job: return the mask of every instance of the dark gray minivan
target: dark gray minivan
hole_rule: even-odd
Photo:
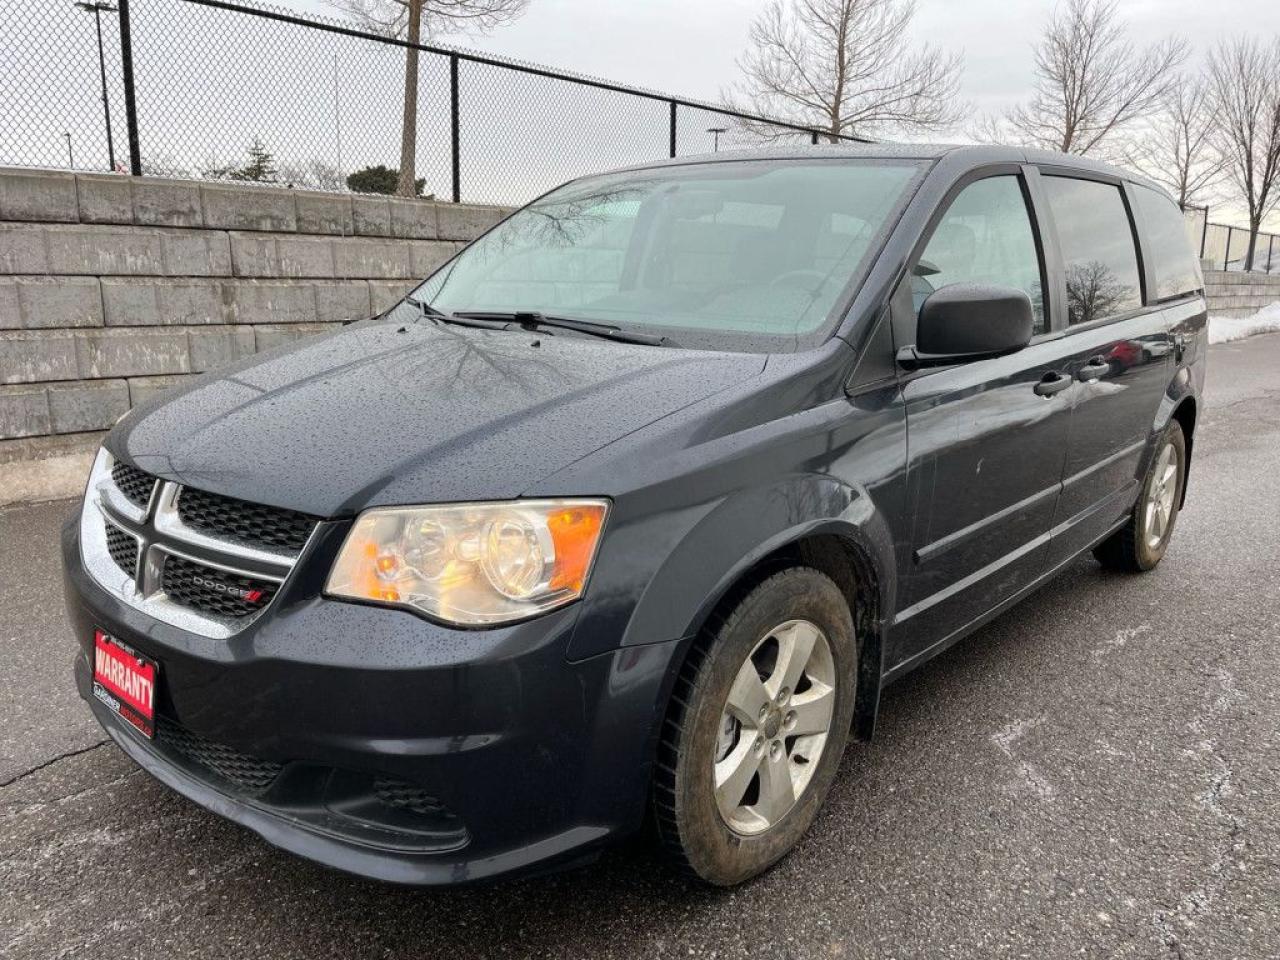
[[[75,679],[98,720],[126,753],[163,783],[290,851],[354,873],[405,883],[449,884],[581,862],[650,818],[677,865],[714,885],[745,881],[785,855],[815,819],[850,735],[870,739],[882,688],[1016,602],[1087,551],[1116,571],[1148,571],[1163,557],[1182,503],[1203,386],[1207,336],[1202,280],[1175,203],[1152,183],[1083,159],[1001,147],[806,147],[678,160],[575,180],[518,211],[459,253],[388,313],[241,363],[136,409],[109,434],[93,468],[82,511],[63,531],[66,595],[78,643]]]

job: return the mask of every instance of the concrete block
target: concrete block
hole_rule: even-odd
[[[197,325],[225,323],[227,311],[223,301],[220,280],[198,278],[184,279],[149,278],[103,278],[102,295],[106,325],[111,326]]]
[[[278,276],[290,278],[330,278],[334,276],[334,263],[333,244],[347,242],[342,240],[332,240],[328,237],[280,236],[276,242]]]
[[[397,303],[416,285],[417,281],[412,280],[382,281],[374,280],[369,282],[369,286],[371,302],[371,314],[381,313]]]
[[[203,231],[168,229],[158,229],[158,233],[163,251],[164,274],[170,276],[214,276],[219,277],[232,275],[232,262],[228,235],[219,231]]]
[[[52,433],[71,433],[110,428],[129,408],[129,391],[125,380],[117,379],[50,384],[47,388]]]
[[[138,377],[129,378],[127,382],[130,405],[135,406],[149,401],[187,382],[192,377],[183,375],[165,375],[161,376]]]
[[[343,320],[364,318],[371,315],[369,284],[363,280],[349,281],[319,281],[314,284],[316,307],[315,320],[319,322],[339,322]]]
[[[0,386],[0,438],[7,439],[47,434],[51,432],[50,426],[51,422],[46,389],[43,385],[16,385],[12,386]]]
[[[312,322],[316,319],[316,296],[313,284],[307,281],[289,280],[246,280],[224,281],[223,296],[228,308],[228,322],[243,324]]]
[[[204,225],[199,183],[158,179],[143,177],[135,181],[133,193],[133,222],[143,225],[186,227],[199,227]]]
[[[77,379],[78,369],[75,336],[70,331],[0,332],[0,382],[5,384]]]
[[[397,238],[420,239],[436,239],[439,235],[437,205],[432,201],[391,198],[388,201],[390,213],[390,235]]]
[[[87,225],[51,225],[43,229],[48,258],[48,272],[53,274],[100,275],[163,274],[164,260],[159,235],[154,231],[136,227]]]
[[[102,432],[76,434],[36,436],[18,439],[0,439],[0,465],[20,463],[70,455],[94,454],[101,443]],[[89,463],[79,474],[79,492],[83,491],[84,481],[87,476]],[[10,492],[0,477],[0,499]],[[32,498],[16,497],[10,501]],[[73,492],[67,496],[77,495]]]
[[[256,338],[257,351],[260,352],[287,344],[337,328],[337,324],[316,323],[312,324],[278,325],[267,325],[251,328]]]
[[[12,221],[77,222],[78,216],[75,176],[70,173],[41,170],[26,170],[19,168],[6,168],[0,176],[0,219]]]
[[[279,272],[279,259],[277,254],[275,237],[261,234],[233,233],[229,233],[229,245],[232,264],[232,275],[238,277],[256,278],[277,276]]]
[[[204,329],[192,329],[189,333],[190,372],[200,372],[220,368],[255,352],[255,339],[252,327],[237,327],[223,326]]]
[[[77,189],[79,218],[81,223],[129,224],[133,222],[133,203],[132,178],[115,174],[99,174],[77,173],[75,177]]]
[[[186,331],[141,327],[127,329],[119,328],[77,332],[74,338],[80,378],[99,378],[188,372],[192,369]]]
[[[22,325],[18,294],[18,280],[13,277],[0,276],[0,330],[11,329],[19,329]]]
[[[438,225],[438,238],[469,241],[480,235],[502,219],[508,211],[503,208],[465,204],[439,203],[437,207]]]
[[[213,183],[200,184],[204,226],[208,228],[225,229],[294,232],[298,227],[293,193],[282,189]]]
[[[334,234],[348,236],[354,232],[354,219],[352,199],[349,195],[305,192],[296,192],[297,232],[309,234]]]
[[[454,244],[449,242],[416,240],[409,241],[411,262],[411,272],[413,276],[420,279],[425,278],[453,256],[458,248]]]
[[[390,206],[387,198],[362,195],[354,195],[352,200],[355,234],[363,236],[386,237],[390,232]]]
[[[22,326],[27,329],[42,329],[99,326],[103,325],[102,301],[98,279],[94,277],[15,277]]]
[[[0,274],[44,274],[49,272],[48,260],[43,227],[33,225],[0,223]]]
[[[414,274],[411,267],[409,245],[403,241],[364,239],[334,239],[332,243],[333,253],[333,276],[338,278],[399,279],[411,278]]]

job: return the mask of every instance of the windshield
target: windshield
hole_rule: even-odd
[[[851,281],[921,164],[909,161],[795,160],[704,163],[629,172],[584,179],[565,185],[518,212],[462,252],[418,288],[412,296],[444,312],[533,312],[611,324],[623,330],[661,335],[678,345],[733,349],[792,349],[822,332],[843,289]]]

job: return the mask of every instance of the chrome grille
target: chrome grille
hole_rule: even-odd
[[[239,752],[230,747],[205,738],[162,716],[157,719],[156,738],[164,747],[247,792],[260,793],[272,784],[283,769],[283,764],[256,758]]]
[[[256,546],[279,548],[294,553],[300,552],[319,519],[294,511],[257,504],[184,486],[177,499],[178,515],[184,524],[214,536],[229,537]]]
[[[251,616],[266,606],[275,594],[278,585],[270,581],[232,573],[169,554],[165,559],[161,579],[161,589],[173,601],[206,613],[235,618]]]
[[[80,520],[80,550],[86,569],[98,584],[126,603],[162,621],[203,636],[225,640],[245,628],[274,601],[318,522],[317,518],[184,488],[181,484],[154,478],[131,466],[118,463],[104,448],[95,462]]]
[[[111,472],[112,480],[119,491],[131,502],[142,509],[147,507],[156,482],[156,478],[127,463],[116,461]]]
[[[109,521],[104,521],[106,530],[106,539],[107,549],[112,559],[121,570],[131,577],[136,576],[139,547],[136,537]]]

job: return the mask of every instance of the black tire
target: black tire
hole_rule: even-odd
[[[723,618],[715,618],[693,647],[682,669],[662,731],[653,786],[654,818],[660,841],[680,870],[708,884],[728,887],[763,872],[791,850],[813,822],[836,774],[850,731],[854,708],[858,645],[847,600],[832,580],[810,567],[793,567],[771,575],[744,595]],[[793,620],[807,621],[824,633],[834,678],[834,698],[827,737],[808,780],[790,809],[761,832],[745,834],[729,825],[717,804],[712,774],[723,735],[722,723],[731,688],[753,651],[757,657],[776,629]],[[799,770],[807,761],[790,754],[795,742],[773,724],[762,724],[759,734],[778,737],[783,748],[782,770]],[[796,685],[794,696],[799,704],[807,678]],[[758,779],[750,781],[758,791],[764,788]],[[750,732],[743,726],[736,736],[745,737]],[[763,738],[749,734],[755,744]]]
[[[1175,420],[1168,425],[1155,446],[1149,467],[1136,502],[1126,525],[1094,549],[1095,558],[1106,568],[1124,572],[1144,572],[1152,569],[1159,563],[1167,549],[1173,533],[1181,504],[1186,474],[1186,444],[1181,425]],[[1172,505],[1167,523],[1153,543],[1150,535],[1147,506],[1160,479],[1161,456],[1166,447],[1172,448],[1176,470]]]

